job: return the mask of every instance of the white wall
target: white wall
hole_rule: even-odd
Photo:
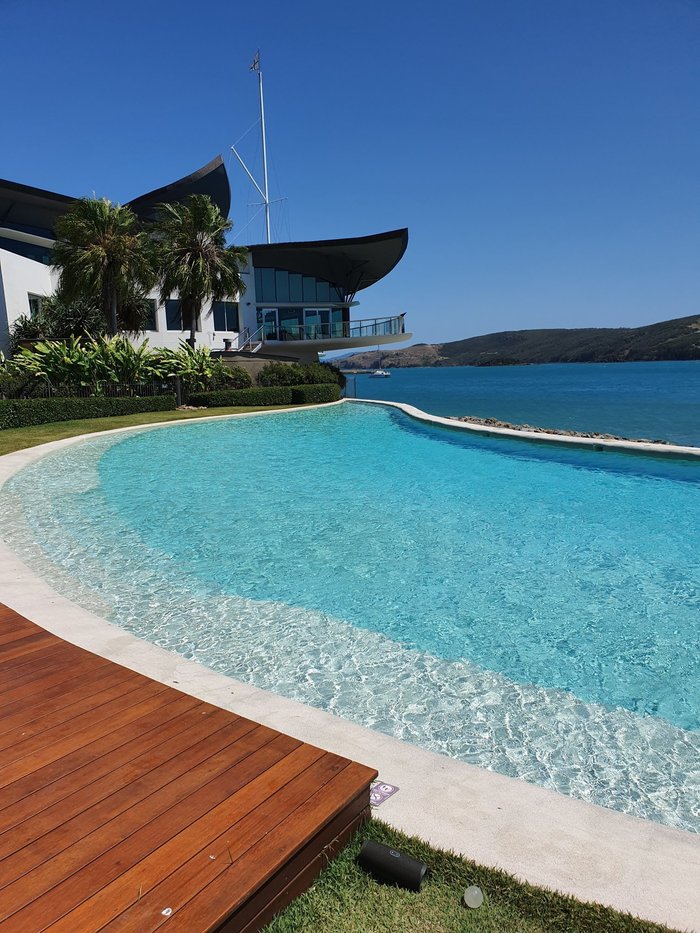
[[[6,355],[9,350],[9,328],[21,315],[30,315],[28,295],[50,295],[54,290],[54,277],[51,273],[49,267],[37,261],[0,249],[0,348]]]

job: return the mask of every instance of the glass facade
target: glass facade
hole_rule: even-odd
[[[281,307],[279,308],[259,308],[257,312],[257,325],[264,328],[265,339],[281,341],[306,339],[311,340],[336,339],[350,336],[349,308],[323,308]]]
[[[38,245],[0,236],[0,248],[24,257],[48,265],[51,263],[51,249],[46,246]]]
[[[239,332],[239,307],[237,302],[222,301],[213,303],[212,308],[214,326],[214,330],[218,332]]]
[[[267,303],[287,303],[306,302],[310,303],[333,302],[343,303],[344,297],[341,289],[324,280],[314,277],[272,268],[255,268],[255,278],[256,300],[258,304]]]

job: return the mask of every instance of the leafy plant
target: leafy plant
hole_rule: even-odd
[[[326,363],[294,364],[271,362],[262,368],[257,378],[258,384],[262,386],[271,386],[337,383],[342,388],[345,384],[345,377],[334,365]]]

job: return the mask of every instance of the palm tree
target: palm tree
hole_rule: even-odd
[[[196,325],[204,304],[220,301],[242,295],[246,288],[239,271],[247,260],[247,251],[242,247],[227,246],[225,236],[233,227],[207,195],[192,194],[184,203],[159,204],[159,217],[153,229],[158,248],[158,276],[161,301],[165,301],[175,292],[179,297],[183,326],[189,327],[190,335],[187,342],[194,349],[196,341]]]
[[[139,322],[133,311],[140,306],[134,297],[142,294],[152,286],[155,280],[153,244],[147,233],[141,228],[138,218],[129,207],[115,204],[106,199],[84,198],[76,201],[65,215],[59,218],[55,224],[56,242],[53,249],[53,265],[59,272],[58,293],[67,303],[89,299],[95,301],[103,314],[108,332],[113,335],[118,332],[120,324],[127,330],[139,330]]]

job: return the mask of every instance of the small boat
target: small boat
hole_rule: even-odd
[[[369,374],[369,378],[387,378],[391,376],[390,372],[382,369],[378,369],[373,372]]]

